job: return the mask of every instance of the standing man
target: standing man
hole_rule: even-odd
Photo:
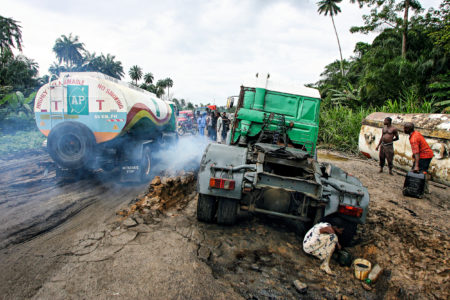
[[[216,141],[217,136],[216,133],[217,122],[218,116],[218,112],[211,111],[211,136],[210,138],[214,141]]]
[[[207,114],[206,119],[206,134],[210,139],[211,137],[211,115],[206,113],[205,111],[205,114]]]
[[[222,114],[221,116],[219,112],[219,115],[217,121],[217,126],[216,131],[217,141],[218,143],[222,143],[223,139],[222,140],[223,121]]]
[[[197,119],[199,134],[202,136],[204,136],[204,132],[206,125],[206,117],[204,113],[202,116]]]
[[[223,143],[227,144],[227,134],[229,129],[230,121],[227,116],[225,111],[224,113],[223,111],[222,120],[222,139]]]
[[[414,124],[409,122],[404,124],[404,130],[405,134],[409,134],[409,139],[411,146],[414,161],[413,163],[413,167],[412,171],[416,173],[423,172],[428,173],[428,169],[431,161],[434,155],[433,152],[425,140],[421,133],[414,130]]]
[[[382,174],[386,159],[388,163],[389,173],[392,176],[393,174],[392,170],[393,166],[394,151],[393,142],[399,140],[399,136],[398,132],[396,128],[392,126],[392,120],[389,116],[384,119],[384,127],[382,131],[382,135],[380,139],[379,143],[376,148],[376,152],[380,149],[379,155],[380,163],[380,168],[379,172]],[[381,149],[380,147],[381,144]]]

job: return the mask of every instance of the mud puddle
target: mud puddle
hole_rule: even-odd
[[[337,161],[347,161],[350,159],[339,155],[327,152],[318,152],[318,160],[320,161],[324,160]]]

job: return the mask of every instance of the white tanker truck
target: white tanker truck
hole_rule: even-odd
[[[48,137],[47,144],[48,152],[57,165],[59,173],[79,174],[85,170],[101,168],[108,172],[120,168],[120,180],[125,181],[142,181],[149,180],[150,172],[152,165],[152,153],[155,149],[176,139],[176,117],[174,104],[157,98],[156,95],[100,73],[88,72],[61,73],[59,79],[50,82],[41,87],[37,93],[34,107],[36,123],[40,131]]]

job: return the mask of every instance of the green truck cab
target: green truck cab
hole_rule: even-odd
[[[365,224],[369,201],[368,191],[359,180],[333,165],[326,163],[319,163],[316,158],[316,146],[318,135],[320,100],[319,92],[313,89],[294,87],[274,82],[266,78],[257,78],[254,82],[241,87],[235,114],[227,144],[210,143],[203,154],[198,175],[198,189],[197,219],[204,222],[216,222],[223,225],[231,225],[236,222],[241,211],[269,215],[275,218],[283,219],[290,224],[300,236],[312,225],[322,220],[337,219],[345,228],[341,242],[345,245],[349,243],[356,232],[357,224]]]
[[[297,93],[301,92],[303,95],[268,90],[264,88],[242,87],[239,99],[236,116],[237,122],[233,128],[231,139],[231,144],[238,142],[245,144],[252,140],[257,139],[262,131],[270,132],[283,131],[279,133],[287,136],[279,136],[280,140],[288,141],[288,145],[307,151],[310,155],[315,155],[319,124],[320,98],[318,91],[310,89],[301,91],[297,89]],[[286,127],[286,132],[284,132],[282,127]]]

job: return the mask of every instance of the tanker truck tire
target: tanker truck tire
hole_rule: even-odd
[[[238,204],[238,200],[227,198],[220,198],[219,201],[217,213],[217,223],[221,225],[232,225],[236,222],[237,218]]]
[[[83,124],[77,122],[67,121],[68,122],[63,122],[55,126],[49,133],[47,145],[48,151],[52,159],[61,167],[71,169],[80,169],[86,167],[90,161],[94,158],[94,150],[96,143],[95,137],[89,128]]]
[[[216,200],[214,196],[207,195],[203,194],[199,194],[198,196],[197,209],[197,219],[202,222],[212,223],[214,221],[215,213],[216,215],[217,205]]]
[[[140,165],[141,173],[141,182],[147,182],[151,180],[152,174],[151,169],[152,171],[152,158],[151,151],[149,147],[144,147],[142,155],[141,166]]]

